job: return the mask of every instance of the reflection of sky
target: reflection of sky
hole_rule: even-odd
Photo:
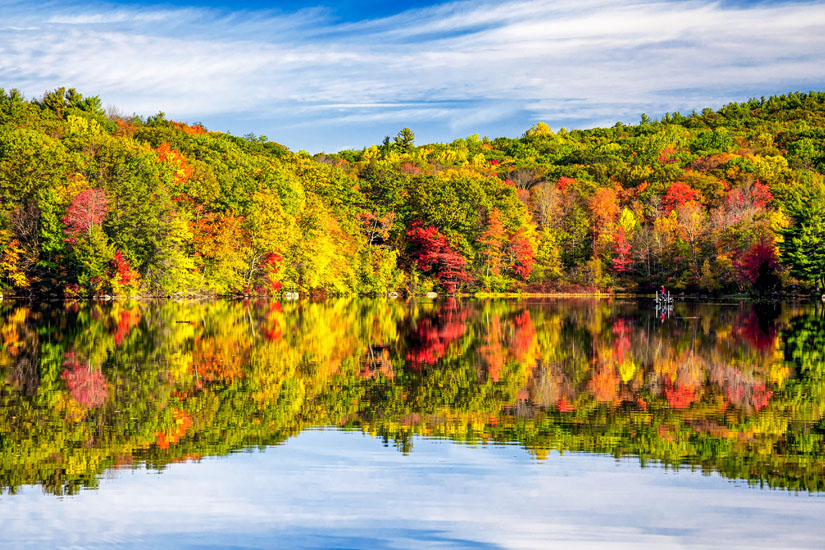
[[[537,462],[518,446],[469,447],[445,441],[415,439],[413,452],[406,456],[372,438],[353,432],[307,431],[280,447],[171,466],[162,473],[121,470],[101,481],[100,489],[60,499],[30,487],[15,495],[0,495],[0,543],[5,548],[299,548],[687,548],[821,548],[825,535],[825,496],[756,489],[698,473],[639,467],[636,459],[618,462],[609,457],[569,454]]]

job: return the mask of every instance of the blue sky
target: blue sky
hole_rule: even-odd
[[[716,548],[751,550],[761,548],[820,548],[825,528],[822,523],[825,500],[822,495],[763,489],[697,471],[664,469],[651,462],[642,470],[636,457],[617,460],[611,456],[553,452],[545,462],[532,459],[526,450],[514,445],[470,446],[415,437],[413,451],[406,456],[359,432],[305,431],[279,446],[184,464],[173,464],[159,474],[139,469],[107,472],[98,490],[82,491],[77,496],[58,498],[32,486],[0,498],[0,544],[17,549],[76,549],[249,548],[486,549],[527,548],[645,550]]]
[[[375,0],[317,3],[248,1],[241,4],[201,0],[170,2],[23,2],[0,0],[0,88],[20,88],[28,98],[60,86],[74,87],[128,114],[150,115],[163,110],[170,119],[204,123],[208,128],[239,134],[263,134],[295,150],[324,151],[364,147],[409,125],[416,133],[417,143],[447,141],[472,134],[517,136],[539,119],[555,128],[591,127],[638,121],[641,112],[657,117],[666,112],[699,110],[754,96],[825,88],[825,2],[742,2],[622,0],[520,0],[388,3]]]

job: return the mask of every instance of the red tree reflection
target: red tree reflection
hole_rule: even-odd
[[[105,401],[107,393],[107,382],[102,372],[81,363],[74,352],[68,352],[65,357],[62,377],[66,382],[72,397],[81,404],[87,407],[101,407]]]

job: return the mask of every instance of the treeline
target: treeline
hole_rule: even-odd
[[[413,132],[406,128],[381,144],[331,155],[295,153],[260,136],[237,137],[166,119],[162,113],[145,119],[104,112],[99,99],[60,88],[28,102],[16,91],[0,93],[0,288],[14,294],[53,292],[71,295],[108,294],[272,294],[286,287],[304,292],[353,293],[529,290],[668,288],[696,292],[772,292],[795,285],[813,287],[825,283],[825,93],[793,94],[750,101],[687,115],[667,114],[657,122],[644,115],[638,125],[555,132],[540,122],[519,138],[465,138],[446,144],[415,145]]]

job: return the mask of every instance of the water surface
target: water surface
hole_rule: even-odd
[[[246,302],[63,304],[56,308],[6,302],[0,305],[0,487],[1,540],[11,547],[136,548],[152,547],[529,548],[568,547],[821,547],[825,532],[820,520],[825,509],[825,357],[825,316],[815,308],[789,305],[679,304],[670,316],[661,317],[644,302],[566,300],[405,302],[355,299],[312,303]]]

